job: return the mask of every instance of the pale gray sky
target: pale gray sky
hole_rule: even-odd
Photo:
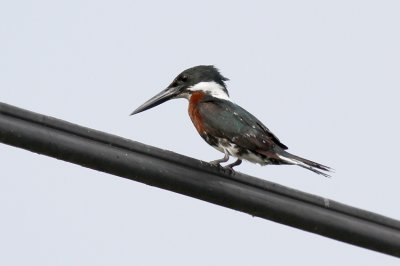
[[[230,80],[228,86],[232,99],[257,116],[289,147],[291,152],[328,165],[337,170],[332,179],[326,179],[298,167],[282,166],[263,167],[245,163],[237,170],[271,181],[395,218],[400,220],[399,193],[400,180],[398,165],[399,138],[400,40],[400,3],[396,1],[244,1],[238,4],[231,1],[4,1],[0,2],[0,101],[208,161],[218,158],[222,155],[209,146],[198,136],[187,115],[187,102],[183,100],[172,101],[133,117],[127,116],[139,105],[169,84],[174,76],[186,68],[201,64],[215,64]],[[397,259],[183,196],[0,144],[1,175],[0,180],[0,265],[316,265],[399,265]]]

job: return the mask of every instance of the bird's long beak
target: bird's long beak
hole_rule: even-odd
[[[178,86],[174,87],[169,87],[166,89],[162,91],[150,99],[140,106],[134,111],[130,114],[133,115],[139,113],[154,107],[163,103],[169,100],[178,95],[182,87],[183,86]]]

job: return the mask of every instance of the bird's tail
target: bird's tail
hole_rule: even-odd
[[[327,166],[308,160],[298,156],[292,154],[283,150],[281,150],[277,155],[280,159],[286,163],[300,166],[304,168],[326,177],[330,177],[331,176],[326,173],[322,172],[323,171],[327,172],[331,172],[334,170],[333,169]]]

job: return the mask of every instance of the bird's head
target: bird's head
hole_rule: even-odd
[[[131,115],[136,114],[154,107],[171,99],[182,98],[190,99],[192,92],[201,91],[214,97],[229,100],[229,95],[225,83],[228,79],[221,75],[217,68],[211,65],[200,65],[185,70],[177,76],[167,88],[156,95],[137,108]]]

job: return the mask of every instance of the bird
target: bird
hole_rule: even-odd
[[[332,168],[292,154],[287,151],[288,147],[281,142],[259,119],[231,100],[227,88],[226,83],[229,79],[223,76],[214,65],[198,65],[185,70],[176,77],[169,86],[134,110],[130,115],[134,115],[159,105],[169,100],[181,98],[187,99],[189,103],[188,110],[191,121],[202,138],[210,145],[224,154],[224,157],[210,162],[211,164],[234,172],[233,168],[241,164],[243,160],[262,165],[296,165],[304,168],[326,177],[331,177],[326,172],[332,172]],[[236,161],[223,167],[221,163],[229,162],[230,156],[235,157]]]

